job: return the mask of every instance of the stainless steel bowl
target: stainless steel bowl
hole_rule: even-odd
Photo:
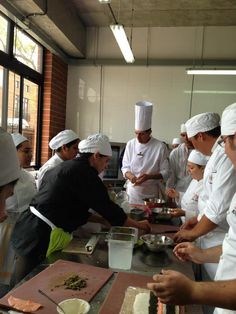
[[[144,219],[145,215],[145,211],[142,209],[136,208],[134,208],[130,210],[130,218],[134,219],[135,220],[139,221],[143,219]]]
[[[152,208],[152,213],[156,219],[163,220],[168,220],[172,218],[171,211],[170,209],[165,207],[161,208],[155,207],[156,208]]]
[[[154,198],[146,198],[144,199],[143,200],[145,205],[149,207],[162,207],[166,205],[166,201],[164,199]]]
[[[160,252],[166,250],[166,249],[168,246],[173,244],[173,240],[171,238],[164,235],[150,234],[146,234],[140,237],[140,238],[144,243],[149,250],[153,252]]]

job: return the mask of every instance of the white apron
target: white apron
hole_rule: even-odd
[[[8,217],[3,223],[0,223],[0,283],[8,285],[9,284],[13,268],[13,263],[15,255],[13,248],[10,245],[10,241],[12,232],[17,219],[19,217],[20,213],[27,209],[32,199],[36,193],[36,187],[34,177],[27,171],[21,168],[20,177],[16,184],[14,188],[14,194],[6,200],[6,210]]]
[[[222,255],[220,259],[219,265],[216,273],[215,280],[223,280],[236,279],[236,194],[235,194],[230,206],[230,208],[227,214],[227,220],[230,227],[228,232],[225,237],[223,244],[222,251]],[[236,310],[230,310],[226,309],[216,308],[213,314],[236,314]]]

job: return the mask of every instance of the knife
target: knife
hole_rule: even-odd
[[[11,306],[3,304],[0,303],[0,309],[8,311],[11,310],[16,312],[19,313],[33,314],[32,312],[28,312],[20,310],[18,310],[15,308]]]

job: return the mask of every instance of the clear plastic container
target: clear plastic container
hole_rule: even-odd
[[[108,239],[108,260],[109,268],[128,270],[131,268],[132,262],[133,251],[134,241],[134,236],[129,234],[115,233],[111,233]]]

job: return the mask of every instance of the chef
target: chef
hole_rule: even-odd
[[[199,241],[202,249],[222,244],[225,234],[228,230],[228,225],[226,221],[226,214],[236,189],[236,173],[231,162],[225,153],[224,148],[217,144],[217,140],[220,134],[220,116],[216,113],[209,112],[197,115],[193,117],[186,122],[187,134],[196,149],[210,157],[205,169],[203,181],[203,190],[198,199],[198,206],[199,214],[195,225],[191,230],[181,229],[175,236],[176,241],[188,240],[192,241],[200,237]],[[217,265],[209,263],[203,265],[202,270],[202,279],[214,279]]]
[[[30,167],[32,156],[32,148],[30,143],[28,139],[24,136],[18,133],[11,134],[17,153],[20,164],[21,169],[20,173],[20,177],[14,187],[13,195],[6,200],[6,207],[7,219],[0,224],[0,246],[6,249],[1,251],[0,268],[0,283],[8,285],[10,281],[13,263],[15,254],[10,245],[10,240],[12,231],[15,223],[20,213],[27,209],[32,199],[36,193],[36,187],[35,180],[32,174],[25,169],[24,168]]]
[[[146,220],[137,222],[129,218],[120,207],[110,200],[107,190],[99,176],[102,171],[105,170],[112,155],[112,152],[108,137],[102,134],[94,134],[79,143],[80,157],[63,162],[49,171],[45,175],[45,179],[38,192],[31,204],[44,218],[46,218],[57,227],[62,229],[66,232],[70,233],[90,220],[96,219],[97,222],[108,222],[114,226],[127,226],[140,228],[148,232],[150,231],[150,225]],[[49,243],[51,229],[47,223],[29,209],[22,213],[15,226],[13,233],[12,242],[17,254],[12,285],[17,283],[41,261],[45,258]],[[101,216],[96,216],[88,212],[91,207],[95,211]]]
[[[169,175],[168,149],[165,144],[151,136],[152,131],[151,126],[152,114],[153,106],[151,102],[141,101],[135,104],[135,131],[136,137],[127,143],[123,159],[122,170],[123,175],[127,180],[127,193],[129,197],[129,203],[138,204],[144,204],[143,198],[157,197],[162,190],[164,190],[163,185],[163,180],[166,181]]]
[[[236,300],[235,296],[236,286],[236,194],[234,194],[227,216],[227,220],[229,225],[229,230],[224,239],[222,247],[218,246],[203,250],[196,247],[191,243],[185,242],[176,246],[175,253],[180,260],[190,260],[196,263],[213,262],[219,262],[214,282],[196,282],[192,281],[180,273],[169,270],[163,271],[162,275],[154,275],[155,283],[148,284],[149,288],[154,290],[161,302],[175,304],[206,304],[216,306],[214,314],[236,314]],[[217,144],[224,146],[224,150],[236,169],[236,103],[225,108],[222,115],[221,126],[221,137]]]
[[[50,140],[49,145],[49,147],[56,153],[39,169],[38,176],[38,183],[37,181],[38,188],[40,187],[42,180],[44,176],[47,171],[53,168],[62,162],[66,160],[69,160],[75,158],[78,153],[79,136],[73,131],[68,129],[58,133],[57,135]]]
[[[187,169],[187,163],[188,157],[193,148],[191,141],[189,141],[186,131],[186,129],[185,124],[181,124],[180,130],[180,134],[183,141],[176,149],[172,150],[169,157],[170,169],[170,176],[168,179],[166,184],[167,188],[167,193],[169,188],[173,188],[179,192],[185,192],[187,189],[192,179]]]
[[[5,210],[5,202],[8,197],[12,195],[15,183],[16,183],[20,175],[19,161],[17,157],[16,150],[11,136],[0,127],[0,148],[1,146],[0,153],[0,223],[4,221],[7,217],[7,214]]]
[[[173,189],[169,189],[168,197],[175,198],[177,205],[182,208],[177,208],[172,210],[172,216],[176,217],[181,216],[185,216],[186,220],[187,220],[198,215],[198,199],[201,192],[203,188],[203,178],[204,170],[208,160],[207,156],[202,154],[196,150],[192,150],[188,158],[188,162],[187,167],[190,174],[192,178],[192,180],[189,186],[185,192],[179,192]],[[182,221],[185,222],[185,219],[182,218]]]
[[[172,143],[172,149],[176,148],[182,143],[180,138],[173,138]]]

